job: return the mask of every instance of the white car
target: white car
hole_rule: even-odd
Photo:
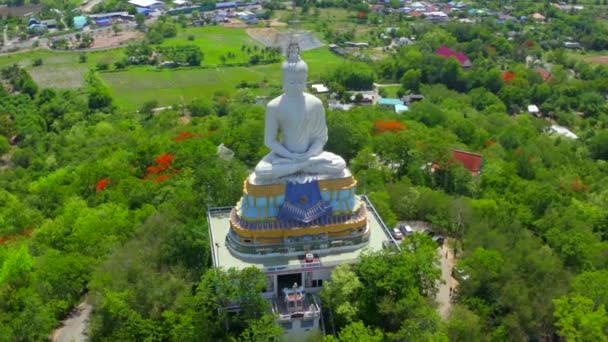
[[[414,229],[409,225],[408,224],[404,224],[400,226],[402,233],[408,236],[413,234],[414,233]]]
[[[403,234],[402,233],[398,228],[394,228],[392,232],[393,232],[393,237],[397,240],[401,240],[403,238]]]

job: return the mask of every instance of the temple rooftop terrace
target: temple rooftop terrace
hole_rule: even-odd
[[[370,230],[369,240],[363,246],[347,246],[343,248],[335,247],[317,251],[311,251],[317,256],[313,262],[302,263],[302,256],[275,254],[277,255],[254,255],[236,254],[231,251],[227,245],[226,238],[230,228],[230,214],[232,207],[210,208],[208,214],[209,230],[212,253],[213,266],[228,268],[234,267],[240,269],[252,266],[256,266],[266,273],[288,273],[298,270],[332,268],[343,263],[355,263],[363,251],[372,250],[377,251],[382,249],[384,240],[394,241],[389,231],[380,218],[366,196],[361,196],[367,207],[367,213]]]
[[[312,319],[320,317],[321,310],[316,298],[311,294],[304,292],[301,286],[298,291],[292,291],[292,289],[286,289],[292,293],[282,293],[283,297],[273,297],[272,302],[272,307],[273,313],[278,315],[279,321],[288,321],[294,319]]]

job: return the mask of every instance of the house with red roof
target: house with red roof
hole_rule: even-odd
[[[479,154],[474,153],[460,150],[452,150],[452,157],[449,161],[449,165],[452,165],[457,162],[461,163],[463,167],[471,172],[472,176],[476,176],[480,173],[483,166],[483,156]],[[436,163],[429,163],[423,168],[430,170],[430,172],[434,172],[442,167]]]
[[[455,57],[463,68],[469,68],[473,65],[472,64],[470,60],[466,54],[461,52],[458,52],[446,46],[442,46],[437,50],[436,54],[445,57],[446,59],[451,57]]]
[[[453,160],[462,163],[463,167],[470,171],[473,176],[477,176],[480,172],[483,165],[483,156],[479,154],[474,153],[460,150],[453,150],[452,153]]]
[[[545,69],[537,67],[536,69],[535,67],[535,71],[539,73],[543,79],[544,82],[548,82],[553,77],[552,74],[552,73]]]

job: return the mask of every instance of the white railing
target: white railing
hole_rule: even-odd
[[[387,236],[393,241],[393,245],[399,250],[400,250],[400,246],[394,238],[391,232],[385,224],[381,217],[378,213],[373,205],[369,199],[366,195],[361,195],[361,197],[365,202],[370,210],[371,210],[373,214],[380,223],[382,228],[384,229]]]
[[[314,296],[311,296],[312,302],[308,305],[306,309],[301,309],[301,310],[288,313],[282,313],[276,297],[273,298],[271,307],[274,314],[278,316],[278,321],[290,321],[294,319],[301,318],[313,318],[321,316],[321,311],[319,305],[318,305]]]

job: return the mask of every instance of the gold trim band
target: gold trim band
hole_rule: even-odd
[[[256,197],[269,197],[281,195],[285,194],[286,183],[280,183],[264,185],[256,185],[249,183],[248,178],[244,182],[244,192],[248,195]],[[321,191],[336,191],[355,188],[357,184],[356,179],[352,176],[345,178],[319,181],[319,184]]]

